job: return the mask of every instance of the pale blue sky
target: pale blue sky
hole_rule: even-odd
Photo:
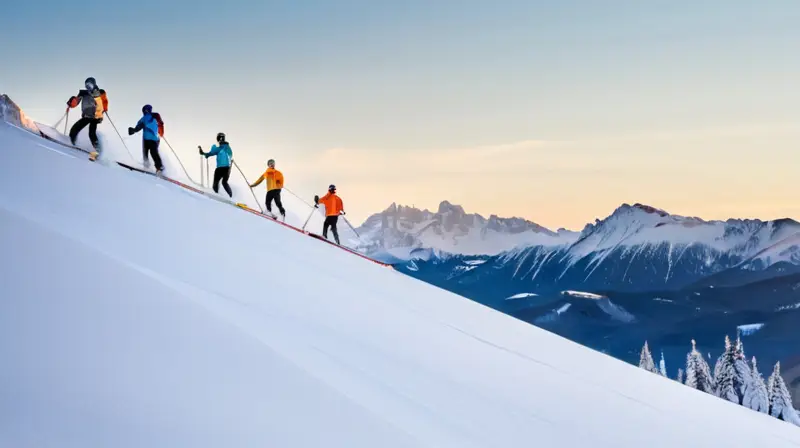
[[[64,101],[91,75],[109,92],[113,120],[125,123],[137,119],[142,104],[151,103],[167,119],[170,142],[189,158],[197,144],[209,145],[217,131],[226,131],[242,166],[255,175],[270,156],[276,158],[294,192],[311,195],[336,182],[356,221],[394,201],[434,208],[443,198],[463,204],[468,211],[522,216],[552,227],[578,228],[625,202],[644,202],[678,213],[712,218],[800,216],[796,190],[798,166],[800,80],[800,0],[618,1],[284,1],[239,2],[140,1],[124,3],[43,1],[33,8],[19,1],[4,7],[4,16],[11,18],[0,33],[2,62],[0,87],[37,120],[53,123],[61,116]]]

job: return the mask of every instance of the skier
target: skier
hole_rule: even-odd
[[[329,227],[331,227],[336,243],[340,244],[337,227],[339,215],[345,215],[342,199],[336,194],[336,189],[335,185],[330,185],[327,194],[321,198],[315,196],[314,200],[316,205],[321,204],[325,206],[326,216],[323,228],[323,237],[327,239],[327,232]]]
[[[220,180],[226,192],[232,197],[232,190],[228,183],[231,171],[232,157],[232,151],[226,139],[225,133],[217,133],[216,139],[219,146],[213,145],[211,149],[208,153],[203,152],[202,148],[198,146],[199,153],[207,158],[212,156],[216,156],[217,167],[214,172],[213,189],[218,194]]]
[[[254,188],[260,184],[263,180],[266,180],[266,186],[267,190],[265,204],[268,211],[272,214],[271,202],[274,200],[282,217],[285,222],[285,210],[282,205],[281,196],[281,192],[284,185],[284,178],[281,172],[275,169],[275,163],[274,159],[270,159],[267,163],[268,169],[258,178],[254,184],[250,185],[250,188]]]
[[[96,133],[97,125],[103,121],[103,114],[108,111],[108,100],[105,90],[99,88],[96,83],[94,77],[90,77],[85,80],[85,85],[86,89],[81,89],[76,96],[72,96],[67,102],[68,108],[74,108],[81,104],[82,112],[82,117],[74,124],[69,133],[70,140],[74,147],[77,136],[83,128],[89,125],[89,137],[94,150],[90,154],[90,160],[95,161],[99,153],[99,141]]]
[[[143,162],[146,167],[149,166],[149,160],[148,153],[153,159],[155,166],[157,175],[161,175],[163,171],[163,166],[158,149],[159,149],[160,137],[163,133],[162,123],[159,115],[152,112],[152,107],[150,104],[143,106],[142,111],[143,115],[135,127],[128,127],[128,134],[132,135],[140,130],[144,130],[143,135],[142,146]]]

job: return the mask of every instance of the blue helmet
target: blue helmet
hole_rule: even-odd
[[[152,112],[152,106],[148,104],[144,106],[143,105],[142,112],[144,114],[151,114]]]

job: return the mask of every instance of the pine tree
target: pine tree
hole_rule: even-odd
[[[692,339],[692,351],[687,355],[686,376],[685,384],[690,387],[694,388],[707,393],[714,394],[714,385],[709,366],[702,354],[697,351],[696,346],[696,341]]]
[[[681,367],[680,369],[679,367],[676,380],[680,383],[684,384],[684,371]]]
[[[735,403],[739,403],[739,399],[735,387],[736,380],[735,378],[736,374],[734,366],[736,351],[728,336],[725,337],[725,349],[716,362],[714,370],[715,395],[726,400],[731,401]]]
[[[797,413],[792,404],[792,399],[784,381],[780,374],[780,362],[776,362],[773,372],[768,381],[769,407],[769,414],[777,418],[794,424],[800,426],[800,417]]]
[[[659,364],[659,373],[664,377],[668,377],[665,362],[663,351],[663,349],[661,352],[661,358]]]
[[[653,373],[659,373],[655,366],[655,364],[648,346],[647,341],[645,343],[641,351],[639,367],[645,370],[649,371]]]
[[[739,398],[739,404],[744,404],[744,399],[746,395],[750,394],[750,389],[755,387],[752,369],[746,359],[741,339],[737,334],[737,339],[735,349],[734,369],[736,373],[734,387]]]
[[[744,396],[743,405],[758,412],[767,413],[769,412],[769,396],[766,385],[762,376],[757,367],[756,357],[753,357],[752,362],[751,383]]]

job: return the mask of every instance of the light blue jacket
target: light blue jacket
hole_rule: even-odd
[[[212,156],[216,156],[217,168],[224,167],[231,167],[232,152],[231,148],[227,143],[223,143],[221,146],[213,145],[210,151],[204,155],[207,158]]]
[[[143,140],[159,141],[160,139],[158,133],[158,121],[150,114],[145,114],[138,122],[135,128],[136,131],[143,129]]]

